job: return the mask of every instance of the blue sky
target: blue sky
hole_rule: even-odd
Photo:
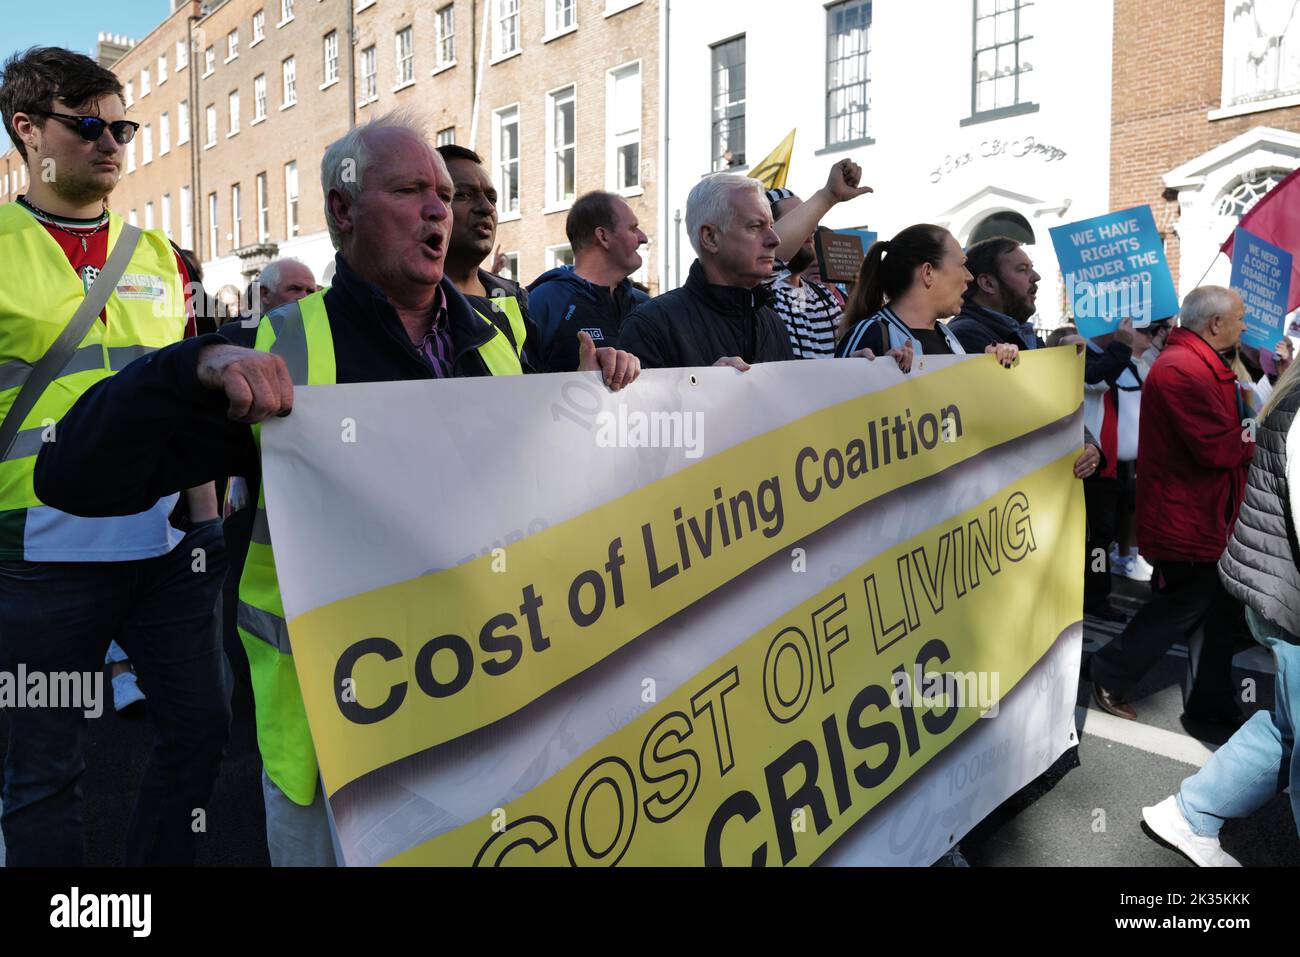
[[[169,0],[68,0],[0,0],[0,60],[14,52],[35,45],[56,45],[86,53],[93,52],[99,32],[123,34],[137,40],[142,39],[169,14],[171,7]]]

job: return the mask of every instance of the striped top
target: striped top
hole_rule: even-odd
[[[454,345],[450,331],[447,305],[440,287],[436,293],[433,318],[430,330],[425,336],[420,347],[423,354],[433,369],[434,377],[440,379],[454,377]]]
[[[822,284],[804,278],[798,286],[790,284],[791,271],[787,268],[780,268],[764,283],[775,297],[771,305],[786,326],[795,358],[829,358],[835,355],[835,330],[842,311],[842,304],[834,292]]]

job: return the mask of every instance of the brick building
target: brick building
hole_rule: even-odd
[[[1191,0],[1179,5],[1176,18],[1153,17],[1145,0],[1115,0],[1110,189],[1112,210],[1149,203],[1166,238],[1166,248],[1180,296],[1194,288],[1209,269],[1207,282],[1226,283],[1231,265],[1216,251],[1245,211],[1273,184],[1300,164],[1300,18],[1292,16],[1294,4],[1257,0]]]
[[[296,256],[328,282],[334,253],[325,228],[318,164],[326,146],[355,123],[394,109],[407,108],[428,122],[431,138],[473,146],[491,166],[500,194],[500,240],[514,274],[528,280],[569,257],[563,222],[574,197],[592,189],[612,188],[627,196],[648,235],[654,233],[657,149],[658,3],[651,0],[175,0],[171,15],[111,64],[127,89],[128,117],[143,124],[110,204],[137,223],[165,229],[176,242],[199,253],[212,292],[228,283],[243,288],[271,256]],[[652,251],[646,253],[642,279],[655,276]]]
[[[653,241],[656,204],[658,69],[658,2],[652,0],[432,0],[362,0],[355,13],[358,121],[400,107],[424,116],[438,144],[452,142],[475,149],[490,167],[499,193],[499,243],[510,259],[509,271],[526,282],[560,262],[572,261],[564,229],[565,214],[576,196],[595,189],[612,189],[625,195],[653,243],[643,254],[642,281],[653,282],[656,271]]]
[[[128,118],[142,124],[133,141],[127,145],[122,177],[109,199],[110,208],[142,227],[163,229],[180,247],[194,249],[197,237],[192,174],[192,96],[189,45],[190,17],[198,14],[198,3],[174,3],[172,13],[147,36],[133,44],[109,44],[109,51],[128,46],[127,52],[110,65],[123,84]]]
[[[112,66],[127,87],[128,116],[144,125],[129,148],[126,171],[110,201],[114,207],[140,223],[167,229],[176,242],[197,252],[205,267],[205,284],[213,291],[228,283],[242,288],[271,257],[293,255],[306,261],[319,278],[328,278],[333,251],[326,235],[318,163],[326,145],[349,128],[351,112],[346,41],[350,0],[235,0],[203,4],[181,1],[158,27]]]

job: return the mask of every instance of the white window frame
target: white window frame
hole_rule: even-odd
[[[136,168],[136,154],[135,141],[133,138],[127,145],[127,173],[133,173]]]
[[[151,75],[150,69],[146,67],[141,69],[140,80],[140,99],[150,94],[152,88],[150,79]]]
[[[188,99],[182,99],[178,105],[178,128],[177,145],[183,145],[189,142],[191,136],[189,103]]]
[[[174,72],[180,72],[188,67],[189,57],[188,40],[177,40],[175,44],[174,58],[175,64]]]
[[[250,43],[250,48],[257,45],[265,39],[265,9],[264,7],[253,13],[250,19],[252,39]]]
[[[215,104],[209,104],[205,109],[205,137],[203,149],[209,149],[215,147],[217,140],[217,113]]]
[[[129,210],[128,219],[129,224],[133,226],[139,226],[137,209],[133,208]]]
[[[127,81],[124,88],[124,97],[127,108],[129,108],[133,106],[135,100],[134,91],[134,81]]]
[[[173,234],[171,214],[171,195],[168,193],[164,193],[161,198],[161,228],[170,241],[174,238]]]
[[[1236,71],[1241,65],[1238,49],[1233,46],[1233,30],[1232,15],[1234,7],[1240,7],[1240,0],[1225,0],[1223,39],[1220,107],[1208,112],[1208,120],[1217,120],[1264,111],[1285,108],[1300,105],[1300,90],[1256,100],[1232,103],[1236,93],[1234,81]],[[1293,15],[1289,28],[1283,35],[1283,48],[1300,57],[1300,15]]]
[[[153,146],[152,125],[147,123],[141,126],[142,154],[142,165],[147,165],[151,163],[153,159]]]
[[[492,5],[492,43],[493,55],[490,62],[497,63],[520,54],[522,50],[521,22],[522,18],[520,0],[489,0]],[[506,36],[505,25],[510,20],[514,21],[513,37],[514,44],[513,48],[505,48],[504,44]],[[508,7],[513,7],[512,12],[507,12]]]
[[[279,109],[284,110],[293,106],[297,103],[296,90],[296,56],[290,56],[282,61],[282,102]]]
[[[323,36],[322,42],[323,64],[323,80],[319,89],[323,90],[339,82],[338,32],[336,28]],[[331,55],[331,45],[334,49]]]
[[[295,17],[294,10],[294,0],[280,0],[281,12],[281,18],[277,25],[277,29],[283,27],[288,23],[293,21]]]
[[[209,259],[214,260],[219,258],[219,216],[218,197],[216,192],[211,192],[208,197],[208,215],[209,221],[208,225]]]
[[[205,78],[211,76],[215,71],[216,58],[214,46],[208,46],[204,52],[204,72],[201,76]]]
[[[509,279],[513,282],[519,282],[518,278],[520,269],[519,264],[519,253],[517,250],[504,253],[504,258],[507,263],[507,272],[502,273],[503,277]]]
[[[610,17],[640,4],[643,0],[606,0],[605,10],[603,16]]]
[[[435,74],[455,66],[456,62],[455,3],[447,3],[435,11],[435,68],[431,73]],[[450,14],[450,32],[444,34],[444,14]],[[445,56],[449,47],[450,57]]]
[[[160,86],[166,83],[168,76],[167,58],[165,53],[157,56],[156,71],[157,85]]]
[[[520,129],[521,131],[519,102],[493,110],[492,133],[492,154],[493,158],[492,175],[498,194],[498,222],[521,219],[522,201],[522,191],[520,177],[522,168]],[[508,124],[504,121],[512,113],[512,121],[515,128],[515,146],[516,152],[513,160],[507,161],[501,154],[501,129]],[[514,167],[515,196],[516,208],[511,210],[506,207],[507,193],[501,173],[506,163],[512,163]]]
[[[361,51],[358,61],[360,70],[359,99],[359,105],[364,105],[378,99],[377,74],[377,46],[373,44]],[[367,54],[369,57],[371,70],[370,74],[366,74]],[[369,88],[369,96],[367,96],[367,84]]]
[[[545,0],[546,4],[545,15],[545,33],[542,38],[543,43],[548,42],[576,31],[578,27],[577,8],[579,0]],[[567,6],[571,16],[571,23],[563,26],[560,22],[560,15]]]
[[[254,77],[254,116],[249,125],[254,125],[263,122],[267,119],[267,92],[266,73]]]
[[[296,238],[300,234],[301,222],[294,222],[297,218],[297,206],[300,200],[300,183],[295,159],[284,164],[285,182],[286,239]]]
[[[162,111],[160,115],[159,126],[159,144],[158,155],[160,157],[169,153],[171,148],[170,137],[170,117],[168,111]]]
[[[435,135],[435,146],[451,145],[455,145],[455,126],[439,129]],[[444,134],[451,134],[445,138]]]
[[[144,221],[144,229],[154,229],[154,204],[152,200],[148,200],[145,204]]]
[[[544,213],[566,210],[571,207],[578,194],[577,184],[578,178],[577,104],[576,83],[571,83],[547,92],[546,97],[546,140],[545,200]],[[573,104],[573,120],[572,141],[566,145],[556,142],[556,108],[567,100]],[[572,196],[564,197],[559,194],[561,180],[558,169],[558,161],[560,152],[572,151],[574,192]]]
[[[551,270],[566,264],[561,258],[561,253],[567,251],[569,255],[569,262],[572,263],[573,255],[570,243],[564,243],[546,247],[545,252],[546,270]]]
[[[258,214],[257,223],[258,244],[265,244],[269,238],[269,194],[267,176],[266,172],[261,172],[256,175],[255,183]]]
[[[239,52],[238,26],[228,32],[226,37],[227,45],[227,54],[223,61],[225,65],[238,58]]]
[[[194,245],[192,209],[192,198],[191,187],[183,184],[180,188],[179,212],[180,216],[180,244],[182,248],[193,249]]]
[[[393,93],[415,84],[413,24],[408,24],[402,28],[396,31],[394,35],[394,49],[395,53],[394,70],[395,81],[392,89]],[[406,56],[403,58],[403,37],[406,38]],[[406,67],[406,75],[403,79],[403,60]]]
[[[642,60],[638,59],[622,64],[607,71],[606,78],[606,123],[605,128],[606,150],[606,190],[624,196],[635,196],[644,194],[641,172],[644,142],[642,134],[644,113]],[[618,74],[631,72],[634,68],[637,79],[637,126],[634,133],[630,130],[620,131],[615,129],[615,109]],[[634,186],[618,187],[618,179],[621,168],[619,149],[636,141],[638,147],[637,182]]]
[[[230,236],[233,251],[242,248],[242,228],[241,224],[242,204],[241,187],[238,182],[231,185],[231,206],[232,214],[231,218],[232,230]]]
[[[240,95],[238,90],[233,90],[228,95],[228,132],[225,138],[230,138],[238,134],[240,130]]]

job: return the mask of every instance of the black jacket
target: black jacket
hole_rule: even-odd
[[[709,284],[698,260],[692,264],[686,284],[637,307],[625,325],[618,347],[637,355],[645,368],[709,367],[722,357],[737,356],[749,363],[794,359],[788,333],[782,320],[770,306],[771,292],[761,285],[753,289]]]
[[[230,322],[217,333],[189,339],[145,356],[89,389],[59,422],[59,442],[46,443],[35,465],[35,492],[44,503],[77,516],[127,515],[150,507],[163,495],[232,475],[247,476],[254,489],[260,478],[260,457],[249,425],[228,420],[225,394],[202,387],[197,378],[197,354],[206,345],[227,341],[251,348],[257,329]],[[433,371],[420,349],[412,345],[393,307],[378,289],[355,274],[339,254],[334,283],[323,297],[332,329],[338,383],[397,381],[433,378]],[[496,332],[472,310],[448,278],[441,281],[455,350],[454,369],[456,376],[481,376],[490,374],[476,350]]]
[[[966,301],[960,314],[948,323],[948,327],[969,354],[982,354],[988,345],[1012,344],[1023,350],[1046,347],[1045,342],[1034,332],[1032,342],[1027,340],[1021,328],[1011,319],[980,306],[970,301]]]
[[[1117,340],[1113,340],[1107,344],[1102,352],[1095,352],[1089,348],[1085,353],[1085,385],[1095,385],[1103,382],[1112,387],[1125,370],[1131,367],[1140,381],[1143,377],[1134,363],[1131,347]]]
[[[579,358],[578,331],[587,331],[597,346],[621,348],[621,331],[626,320],[639,305],[649,301],[649,297],[625,279],[613,289],[595,285],[577,274],[572,267],[560,267],[544,273],[528,287],[533,318],[539,331],[541,362],[549,372],[576,371]]]

